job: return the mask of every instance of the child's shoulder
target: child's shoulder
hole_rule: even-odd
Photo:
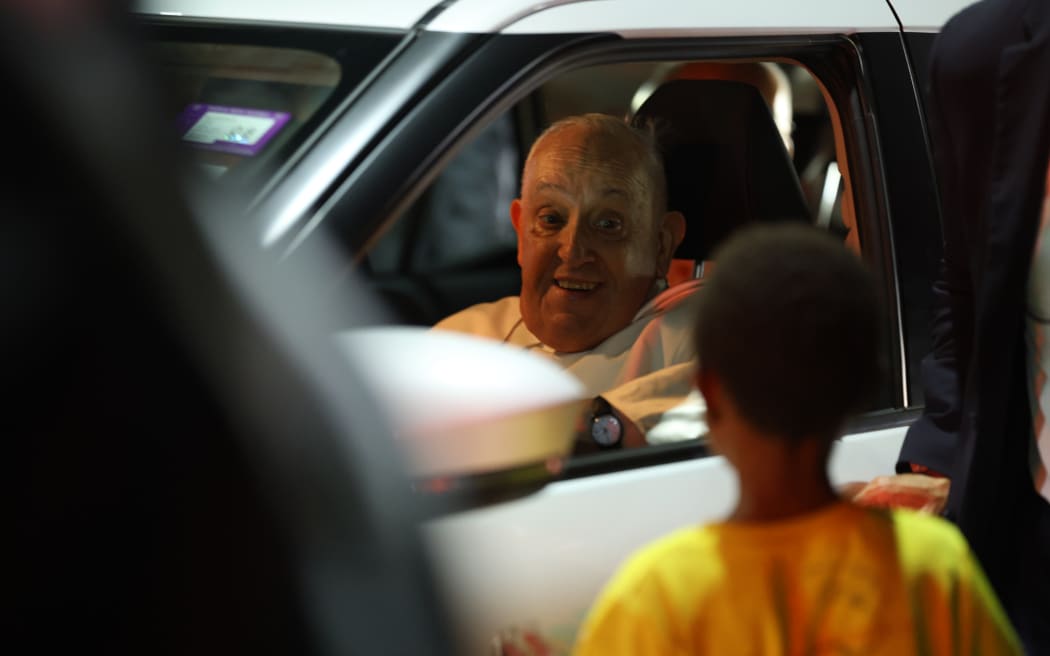
[[[695,525],[679,529],[648,544],[632,554],[622,566],[617,577],[619,585],[632,588],[653,585],[664,585],[670,580],[684,580],[704,576],[705,564],[712,562],[711,555],[717,551],[717,536],[710,526]]]
[[[632,556],[631,562],[658,564],[683,558],[693,559],[698,555],[717,547],[716,531],[709,525],[695,525],[681,528],[659,538],[643,547]]]
[[[971,554],[967,541],[956,526],[943,518],[903,509],[889,511],[894,525],[896,540],[903,564],[924,569],[950,567],[956,563],[970,560]]]
[[[935,542],[941,546],[952,546],[966,549],[966,542],[960,531],[954,524],[943,518],[906,509],[893,509],[890,513],[893,522],[899,533],[903,537],[925,542]]]

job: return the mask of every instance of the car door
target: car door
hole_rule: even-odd
[[[504,243],[481,259],[438,270],[413,268],[411,254],[421,247],[422,232],[412,226],[440,181],[473,146],[509,119],[519,165],[530,140],[550,117],[549,94],[577,85],[585,109],[590,91],[601,87],[598,72],[685,62],[763,63],[798,71],[815,80],[818,100],[826,108],[832,151],[819,179],[831,206],[845,208],[859,237],[857,250],[875,276],[890,319],[885,327],[886,377],[879,402],[851,424],[832,457],[832,480],[840,483],[892,472],[905,428],[919,410],[918,363],[927,346],[928,292],[939,254],[938,212],[915,72],[927,35],[903,29],[885,0],[845,3],[823,0],[800,6],[750,0],[735,3],[615,0],[534,4],[460,0],[394,26],[368,28],[373,47],[363,70],[352,68],[362,29],[341,23],[319,28],[322,13],[303,26],[288,11],[269,17],[273,25],[200,23],[159,27],[165,37],[192,30],[191,39],[203,44],[217,37],[319,48],[345,68],[340,86],[302,129],[256,194],[253,210],[261,245],[291,266],[319,252],[312,245],[334,239],[367,283],[427,323],[453,309],[513,292],[516,272]],[[468,654],[480,652],[506,626],[532,628],[566,649],[591,599],[629,551],[679,526],[719,518],[734,505],[735,477],[721,458],[710,453],[701,438],[664,445],[570,459],[557,479],[518,481],[513,474],[458,481],[478,493],[440,503],[425,528]],[[470,193],[485,177],[482,171],[452,185]],[[335,279],[315,293],[342,297],[346,289]],[[384,249],[397,255],[394,267],[377,266]]]
[[[328,225],[364,258],[383,230],[415,203],[468,141],[557,76],[605,64],[653,61],[772,61],[801,66],[818,80],[827,103],[833,108],[838,163],[849,179],[843,183],[861,236],[860,254],[875,274],[891,318],[887,325],[887,380],[879,406],[856,420],[835,450],[831,473],[836,484],[892,473],[906,426],[916,415],[922,399],[917,384],[917,363],[926,349],[927,295],[939,252],[938,216],[921,111],[905,44],[896,18],[885,2],[823,3],[786,10],[758,3],[700,3],[684,9],[675,3],[610,1],[560,5],[514,20],[470,2],[456,3],[429,25],[436,40],[453,33],[481,33],[376,144],[367,167],[357,168],[318,213],[317,223]],[[536,629],[555,645],[567,648],[592,598],[623,557],[638,546],[682,525],[715,519],[729,512],[736,496],[735,479],[723,459],[710,453],[701,439],[625,452],[600,454],[570,461],[559,479],[516,501],[452,511],[427,522],[426,532],[469,652],[483,651],[498,632],[510,625]]]

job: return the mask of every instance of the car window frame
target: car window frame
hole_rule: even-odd
[[[914,419],[915,409],[908,399],[908,368],[912,363],[905,350],[898,264],[895,254],[889,192],[882,157],[882,132],[869,74],[873,64],[857,35],[622,38],[615,35],[566,35],[491,36],[461,62],[453,78],[478,80],[476,73],[484,72],[489,89],[474,95],[475,101],[453,108],[446,105],[445,129],[428,152],[420,153],[413,174],[379,188],[368,184],[397,169],[398,148],[387,149],[397,137],[397,127],[368,156],[376,166],[336,191],[315,221],[334,228],[358,252],[367,251],[369,240],[381,235],[383,223],[394,220],[419,197],[464,144],[498,116],[523,100],[542,83],[561,72],[590,65],[647,60],[759,59],[787,61],[805,66],[827,91],[825,100],[837,107],[851,181],[864,261],[871,267],[889,314],[886,333],[890,402],[850,423],[850,433],[899,426]],[[593,474],[709,455],[700,440],[576,459],[565,468],[568,476]],[[506,51],[513,41],[543,40],[525,56],[505,63],[490,50]],[[456,81],[448,78],[430,89],[425,101],[439,103],[453,95],[441,88]],[[425,109],[420,105],[404,114],[400,127],[409,131]],[[347,232],[344,227],[355,217],[361,224]],[[358,198],[363,188],[371,198]]]

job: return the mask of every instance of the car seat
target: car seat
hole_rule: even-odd
[[[632,125],[652,130],[664,160],[668,186],[668,209],[683,212],[687,225],[686,234],[674,257],[694,261],[697,274],[715,248],[738,227],[753,221],[812,220],[796,172],[768,107],[757,89],[748,83],[720,80],[673,80],[663,84],[652,93],[632,118]]]

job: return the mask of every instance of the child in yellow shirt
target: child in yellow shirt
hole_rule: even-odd
[[[695,343],[700,364],[696,382],[706,401],[709,439],[738,472],[740,493],[735,510],[725,522],[682,529],[635,553],[606,587],[581,630],[575,652],[580,655],[715,654],[799,655],[1020,654],[1019,642],[962,535],[942,519],[907,512],[865,509],[839,499],[827,476],[830,447],[848,415],[863,406],[878,380],[882,319],[873,282],[859,260],[831,237],[809,226],[783,224],[745,229],[718,251],[716,271],[703,289]]]

